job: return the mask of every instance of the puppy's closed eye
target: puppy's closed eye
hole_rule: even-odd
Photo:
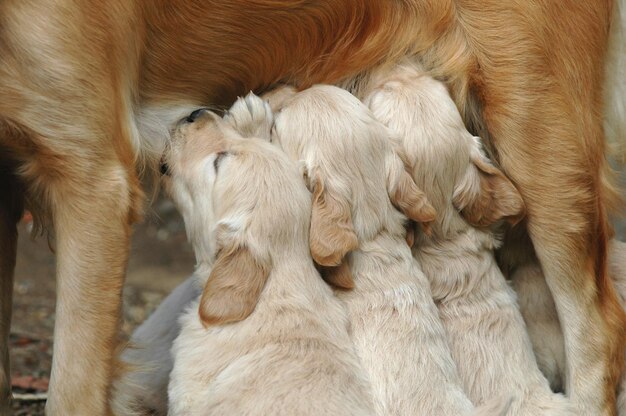
[[[214,167],[216,174],[218,170],[221,162],[229,153],[224,151],[220,152],[218,152],[215,159],[214,160]]]

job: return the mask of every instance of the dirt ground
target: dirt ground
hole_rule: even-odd
[[[14,311],[10,342],[13,386],[16,399],[13,406],[15,416],[42,415],[51,362],[55,298],[55,259],[45,238],[31,239],[28,235],[28,224],[22,224],[20,231],[19,249],[14,292]],[[166,295],[192,272],[194,261],[192,250],[187,242],[182,221],[171,203],[164,199],[158,199],[147,216],[146,221],[136,227],[133,240],[126,287],[124,293],[124,320],[122,330],[126,336],[152,312]],[[618,234],[623,241],[626,237],[626,222],[618,224]]]
[[[15,398],[13,408],[14,416],[43,415],[44,399],[50,373],[55,300],[55,258],[45,238],[31,239],[28,235],[28,224],[22,224],[20,228],[19,244],[14,293],[13,318],[10,341],[12,372],[12,381]],[[122,330],[126,336],[150,314],[170,291],[191,274],[194,264],[192,249],[187,243],[182,221],[170,202],[160,198],[153,206],[144,223],[137,226],[133,237],[131,257],[129,264],[127,282],[124,292],[124,318]]]

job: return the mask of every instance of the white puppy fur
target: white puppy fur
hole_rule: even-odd
[[[396,207],[415,220],[425,222],[433,221],[434,211],[405,170],[402,162],[392,149],[387,129],[374,119],[368,109],[349,93],[336,87],[319,85],[289,97],[283,88],[269,96],[272,106],[282,106],[282,110],[276,115],[271,140],[283,148],[293,159],[303,161],[313,195],[313,213],[311,227],[311,252],[318,263],[326,267],[326,277],[332,282],[349,288],[354,278],[354,288],[348,291],[339,289],[335,293],[344,303],[349,315],[352,339],[372,387],[377,415],[457,415],[475,413],[495,415],[502,414],[508,403],[500,401],[477,411],[463,392],[426,279],[412,255],[406,240],[405,217]],[[239,105],[260,109],[265,104],[253,95]],[[336,223],[334,228],[325,227],[327,220]]]
[[[523,215],[524,205],[513,185],[482,154],[479,140],[467,132],[459,114],[444,85],[425,75],[417,64],[405,62],[370,79],[370,92],[365,101],[377,118],[401,137],[401,153],[410,167],[416,184],[424,190],[438,213],[430,237],[420,235],[413,250],[430,282],[434,298],[448,335],[453,355],[466,391],[477,405],[494,396],[513,396],[514,400],[509,410],[509,415],[563,415],[571,413],[570,403],[562,396],[552,393],[547,381],[538,368],[514,292],[506,282],[496,263],[493,250],[499,243],[492,233],[485,227],[502,219],[517,220]],[[471,226],[465,217],[480,227]]]
[[[173,345],[174,362],[169,385],[169,415],[372,415],[371,395],[348,335],[348,322],[342,306],[316,270],[309,251],[309,228],[311,212],[311,199],[296,165],[274,146],[258,139],[244,139],[213,113],[203,112],[191,123],[180,123],[165,158],[168,173],[164,177],[164,185],[182,213],[198,262],[194,276],[205,285],[201,299],[192,303],[181,319],[181,330]]]
[[[537,264],[520,267],[511,274],[512,284],[518,295],[521,312],[525,320],[536,357],[540,368],[549,380],[553,389],[561,389],[565,373],[565,357],[564,342],[559,320],[553,300],[541,269]],[[626,243],[616,240],[611,240],[609,247],[608,258],[609,262],[609,274],[612,279],[622,305],[626,308]],[[617,410],[619,416],[626,416],[626,373],[623,372],[618,392]]]

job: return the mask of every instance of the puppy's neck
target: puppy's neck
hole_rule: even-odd
[[[280,250],[280,254],[272,256],[270,272],[260,297],[257,308],[260,304],[261,309],[275,309],[283,306],[287,308],[300,307],[309,308],[310,304],[323,303],[323,294],[330,295],[330,288],[323,280],[315,267],[310,255],[308,245],[303,243],[302,247]],[[194,271],[194,277],[201,288],[205,285],[213,268],[213,262],[204,261],[198,263]],[[247,276],[241,276],[243,280]]]
[[[355,291],[360,292],[377,291],[381,289],[394,289],[413,282],[412,271],[414,260],[404,236],[398,233],[394,233],[384,229],[369,241],[362,242],[357,250],[351,253],[350,264],[355,282]]]
[[[285,256],[272,262],[271,270],[257,306],[258,309],[274,315],[277,311],[305,310],[315,314],[327,307],[328,297],[333,295],[330,287],[322,278],[315,267],[313,261],[308,253],[292,253],[289,257]]]
[[[417,236],[419,244],[431,244],[433,240],[438,242],[453,241],[459,236],[467,233],[474,229],[461,215],[457,209],[452,204],[451,196],[438,195],[436,191],[430,192],[427,188],[425,191],[437,214],[434,222],[430,224],[431,235],[427,236],[422,233]]]
[[[281,287],[281,292],[288,292],[301,293],[302,286],[309,286],[311,280],[318,280],[323,282],[310,256],[311,255],[295,254],[288,258],[284,257],[277,262],[273,262],[271,275],[276,285]]]
[[[382,194],[378,199],[383,202],[376,204],[369,204],[358,201],[351,201],[353,208],[353,215],[354,229],[359,241],[359,245],[369,245],[376,246],[377,242],[393,239],[404,240],[406,232],[405,224],[408,219],[392,205],[386,194]],[[370,196],[375,193],[370,191]],[[364,187],[365,191],[367,191],[367,187]]]
[[[194,256],[196,261],[196,268],[202,267],[207,268],[211,268],[215,259],[215,237],[212,233],[205,230],[211,230],[211,226],[203,222],[201,216],[199,221],[195,219],[198,218],[190,215],[185,215],[185,211],[182,212],[184,220],[187,238],[191,245],[194,252]]]
[[[422,239],[413,249],[413,253],[431,283],[432,294],[436,300],[443,299],[449,300],[485,290],[485,285],[489,286],[491,279],[488,278],[495,273],[500,273],[493,250],[497,248],[498,242],[491,233],[469,227],[465,231],[447,239]]]

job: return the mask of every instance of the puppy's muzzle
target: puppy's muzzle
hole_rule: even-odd
[[[167,163],[166,164],[165,159],[163,156],[160,161],[160,168],[159,168],[161,175],[165,175],[169,176],[170,174],[169,167]]]

